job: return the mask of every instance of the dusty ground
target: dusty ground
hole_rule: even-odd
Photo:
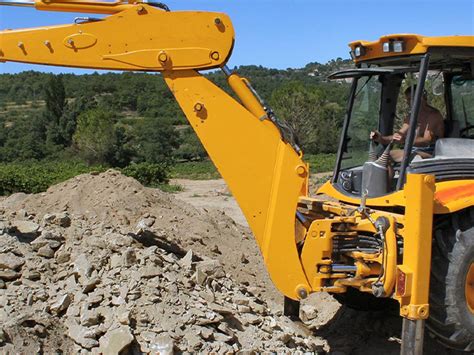
[[[225,353],[246,350],[288,352],[299,350],[338,354],[399,354],[400,317],[382,312],[358,312],[340,306],[329,294],[314,294],[301,306],[305,325],[292,322],[281,314],[283,300],[270,281],[255,242],[236,203],[230,195],[223,180],[197,181],[177,180],[185,191],[172,195],[144,187],[114,170],[98,175],[85,174],[51,187],[47,192],[33,195],[17,194],[0,199],[0,353],[102,353],[114,353],[114,344],[118,344],[129,353],[156,353],[157,347],[168,345],[177,352],[194,351]],[[427,337],[426,353],[448,354]]]
[[[317,315],[314,328],[311,329],[311,334],[323,338],[331,352],[341,352],[341,354],[399,354],[400,350],[401,319],[395,315],[389,315],[382,312],[359,312],[343,307],[328,294],[314,294],[304,302],[304,307],[311,307],[317,310]],[[225,181],[221,179],[213,180],[197,180],[175,179],[170,182],[182,186],[183,191],[174,194],[177,199],[188,203],[199,209],[207,211],[217,209],[234,220],[238,224],[248,228],[248,224],[237,203],[230,193]],[[457,354],[457,352],[444,349],[440,346],[426,334],[425,339],[425,353],[430,354],[435,352],[440,355],[447,354]],[[315,191],[320,184],[321,179],[327,177],[331,173],[322,173],[311,176],[310,183],[310,191]],[[277,308],[281,309],[282,303],[281,297],[271,284],[271,290],[267,295]]]
[[[235,200],[232,196],[224,180],[223,179],[213,180],[196,180],[174,179],[169,183],[183,186],[183,191],[175,193],[174,195],[177,199],[188,203],[197,208],[208,209],[218,209],[224,211],[226,215],[233,219],[237,223],[248,228],[247,222],[240,208]]]

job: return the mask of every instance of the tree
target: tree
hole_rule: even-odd
[[[85,112],[79,115],[76,130],[73,139],[75,145],[80,154],[89,164],[103,163],[109,163],[115,147],[116,139],[113,115],[99,108],[85,111]]]
[[[173,151],[179,147],[179,140],[178,133],[176,132],[169,119],[157,118],[145,118],[136,125],[134,134],[135,140],[135,147],[139,162],[158,163],[171,163],[173,159]]]
[[[60,121],[59,120],[63,113],[66,105],[66,94],[62,78],[60,75],[56,76],[52,75],[45,90],[45,94],[46,108],[47,112],[52,115],[56,121]]]
[[[207,153],[204,148],[202,144],[195,133],[190,126],[180,130],[179,129],[180,137],[180,144],[178,149],[173,154],[177,159],[182,160],[201,160],[207,157]]]
[[[45,89],[45,97],[46,109],[44,115],[45,119],[48,123],[47,132],[47,140],[49,145],[67,146],[68,140],[64,135],[63,128],[64,123],[60,122],[67,104],[66,99],[66,94],[62,78],[62,76],[55,76],[51,76]]]
[[[305,88],[301,82],[291,82],[282,86],[274,91],[271,98],[272,106],[279,118],[286,120],[295,133],[299,140],[300,145],[305,152],[316,138],[316,126],[315,121],[317,120],[318,112],[322,104],[322,100],[318,91]]]
[[[93,97],[87,96],[80,96],[70,101],[66,107],[65,107],[61,117],[59,118],[58,123],[58,127],[61,139],[62,146],[70,146],[72,143],[72,138],[76,129],[78,117],[82,113],[97,107],[97,104]]]
[[[279,117],[286,120],[293,129],[299,139],[300,146],[307,153],[333,153],[337,151],[340,130],[342,126],[344,115],[344,108],[338,103],[333,101],[334,99],[338,101],[344,95],[338,95],[337,98],[328,96],[319,88],[304,85],[300,82],[290,82],[275,90],[272,96],[271,101],[276,112]]]

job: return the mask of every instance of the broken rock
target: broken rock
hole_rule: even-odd
[[[55,313],[58,314],[62,313],[64,311],[68,308],[71,303],[72,299],[70,295],[66,294],[61,296],[50,306],[50,310]]]
[[[316,318],[318,314],[316,308],[313,306],[307,305],[303,305],[301,308],[301,320],[304,322],[308,322]]]
[[[161,355],[173,355],[174,352],[173,347],[174,349],[174,344],[173,340],[170,336],[166,335],[160,335],[155,338],[155,342],[149,346],[151,351],[154,353],[157,353]]]
[[[74,264],[74,272],[83,278],[88,278],[90,275],[92,271],[92,267],[86,255],[87,254],[81,254],[75,259]]]
[[[19,233],[29,235],[37,234],[39,230],[40,226],[38,224],[31,221],[15,220],[12,223],[12,227],[14,227]]]
[[[95,332],[85,327],[75,324],[69,325],[68,336],[78,344],[87,349],[90,349],[99,345],[99,344],[95,338]]]
[[[15,280],[21,276],[21,274],[12,270],[5,269],[5,270],[0,269],[0,279],[7,281]]]
[[[121,326],[121,327],[108,331],[105,335],[100,338],[99,342],[100,346],[99,351],[104,355],[116,355],[123,351],[127,346],[131,344],[134,338],[130,331],[129,327]]]
[[[62,227],[69,227],[71,224],[71,220],[68,213],[66,212],[61,212],[55,216],[54,223],[55,223]]]
[[[24,259],[17,256],[12,253],[8,253],[4,254],[0,254],[0,268],[7,269],[16,270],[20,268],[25,262]]]
[[[49,245],[45,245],[38,249],[38,250],[37,254],[46,258],[53,258],[55,253],[55,252]]]
[[[162,274],[162,269],[156,266],[148,266],[144,268],[141,274],[141,277],[144,278],[152,278],[158,276]]]

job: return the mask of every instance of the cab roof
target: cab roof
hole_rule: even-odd
[[[355,63],[359,64],[367,62],[375,62],[380,65],[409,65],[422,55],[429,52],[433,54],[431,61],[433,64],[441,60],[445,62],[450,59],[445,56],[452,56],[453,61],[462,62],[470,62],[474,60],[474,36],[445,36],[429,37],[416,34],[393,34],[380,37],[377,41],[369,41],[359,40],[349,43],[351,50],[351,54]]]

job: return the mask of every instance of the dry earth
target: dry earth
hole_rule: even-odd
[[[155,189],[145,188],[136,181],[112,170],[98,175],[85,174],[54,186],[44,193],[32,195],[16,194],[0,199],[0,354],[67,353],[124,354],[188,352],[247,353],[251,351],[332,353],[337,354],[398,354],[401,320],[395,316],[377,312],[361,313],[342,307],[327,294],[313,295],[303,306],[300,315],[305,324],[292,322],[282,314],[282,298],[271,284],[253,238],[237,206],[222,181],[192,182],[181,180],[184,191],[174,196]],[[447,353],[428,340],[427,352]]]

